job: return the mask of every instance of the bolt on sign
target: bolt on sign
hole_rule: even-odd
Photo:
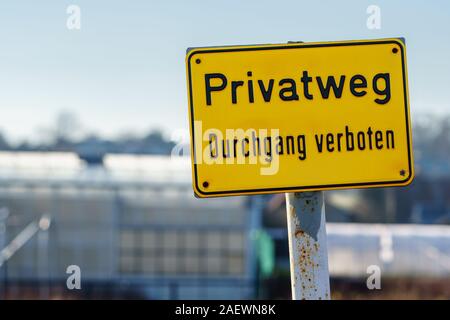
[[[406,61],[406,48],[402,40],[396,39],[312,43],[298,43],[200,48],[188,50],[186,58],[194,192],[198,197],[205,197],[350,188],[359,188],[408,185],[414,177]]]

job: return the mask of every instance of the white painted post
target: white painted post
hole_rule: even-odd
[[[317,192],[286,193],[287,222],[289,246],[292,298],[294,300],[330,300],[330,290],[328,264],[325,210],[323,191]]]

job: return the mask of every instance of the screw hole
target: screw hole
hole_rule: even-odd
[[[196,63],[199,64],[201,63],[201,60],[200,59],[196,59]]]
[[[209,186],[209,182],[205,181],[202,183],[202,185],[204,188],[208,188]]]
[[[392,51],[394,54],[398,52],[398,48],[393,48]]]

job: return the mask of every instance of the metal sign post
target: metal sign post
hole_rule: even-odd
[[[289,246],[292,298],[294,300],[330,300],[330,292],[327,247],[326,226],[324,196],[322,191],[316,192],[286,193],[287,222]]]

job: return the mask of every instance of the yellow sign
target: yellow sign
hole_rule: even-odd
[[[407,185],[412,181],[414,174],[409,112],[409,104],[405,44],[397,38],[376,40],[335,42],[200,48],[189,50],[186,60],[190,123],[194,194],[200,197],[354,188]]]

